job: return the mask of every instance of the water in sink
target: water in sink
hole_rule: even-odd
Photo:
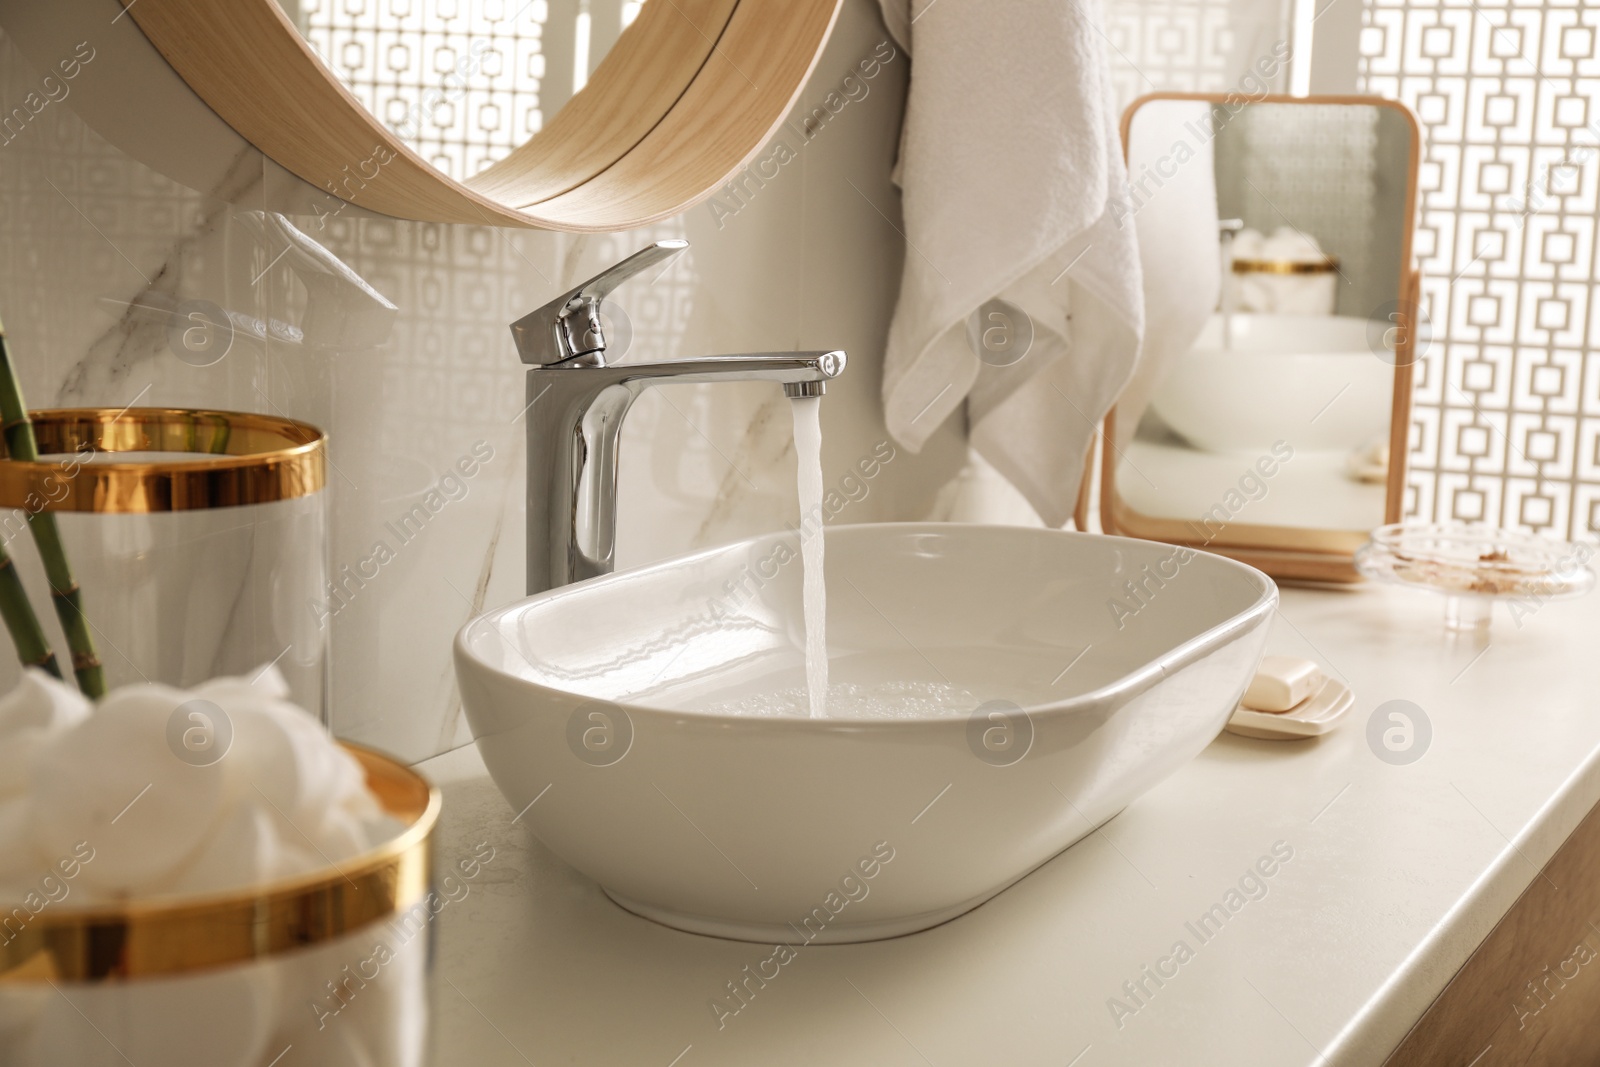
[[[826,616],[826,596],[824,580],[824,562],[821,452],[820,397],[799,397],[791,399],[798,470],[798,491],[801,519],[801,541],[806,674],[805,694],[809,717],[820,718],[827,715],[830,696],[825,626]]]
[[[1116,664],[1089,655],[1063,675],[1059,658],[1030,651],[990,648],[881,649],[850,651],[835,649],[827,695],[827,716],[840,721],[959,718],[969,715],[982,704],[998,700],[1026,709],[1055,704],[1113,680],[1120,674]],[[779,666],[766,659],[664,685],[625,698],[647,706],[714,715],[764,718],[809,716],[810,686],[805,682],[803,665],[792,660]]]
[[[843,682],[832,684],[826,692],[826,710],[830,717],[843,720],[923,719],[958,716],[970,713],[979,702],[968,689],[943,682],[889,681],[870,684]],[[808,714],[809,699],[814,691],[809,685],[778,690],[762,690],[708,705],[705,710],[709,714],[749,717],[803,716]]]

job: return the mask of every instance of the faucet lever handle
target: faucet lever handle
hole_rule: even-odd
[[[601,326],[600,311],[606,297],[627,280],[680,254],[690,246],[686,240],[672,239],[654,242],[603,272],[513,323],[510,328],[523,363],[534,365],[551,365],[582,359],[587,363],[605,365],[606,340]]]

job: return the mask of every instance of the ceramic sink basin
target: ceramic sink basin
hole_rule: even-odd
[[[846,942],[896,936],[938,924],[975,907],[1102,824],[1202,750],[1220,732],[1258,664],[1278,591],[1265,574],[1221,557],[1146,541],[1035,529],[936,524],[835,527],[825,533],[831,717],[813,720],[773,696],[803,685],[801,566],[793,533],[774,534],[543,593],[475,618],[458,635],[454,657],[465,710],[487,767],[522,824],[628,910],[682,930],[769,943]],[[866,716],[856,695],[866,690],[895,702],[896,718]]]
[[[1393,354],[1380,323],[1357,317],[1243,313],[1234,315],[1232,348],[1224,348],[1221,315],[1211,316],[1192,349],[1177,360],[1150,403],[1160,417],[1190,443],[1206,451],[1256,456],[1284,440],[1298,451],[1345,451],[1368,445],[1386,433],[1391,412],[1395,379]]]

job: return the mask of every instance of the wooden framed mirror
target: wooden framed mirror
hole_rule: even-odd
[[[405,219],[591,232],[634,228],[680,213],[720,187],[758,151],[794,103],[831,31],[841,0],[455,0],[369,0],[355,8],[389,10],[395,25],[329,42],[343,51],[369,47],[384,54],[369,64],[394,80],[412,78],[417,100],[398,114],[374,114],[301,32],[313,0],[123,0],[124,10],[190,87],[230,126],[276,162],[313,185],[367,209]],[[488,63],[526,62],[547,80],[552,72],[538,37],[552,21],[566,25],[577,53],[556,76],[531,135],[483,169],[453,175],[430,161],[406,132],[435,119]],[[479,32],[441,71],[438,48],[408,48],[403,38],[419,17],[488,25],[539,18],[525,36],[534,45],[507,56],[494,42],[499,30]],[[582,56],[596,41],[603,4],[616,32],[590,71]]]
[[[1354,582],[1353,555],[1378,525],[1399,520],[1403,513],[1413,369],[1418,354],[1420,281],[1412,259],[1420,138],[1414,116],[1400,103],[1375,97],[1252,97],[1173,93],[1148,95],[1128,107],[1122,126],[1131,182],[1129,212],[1137,226],[1184,226],[1191,255],[1215,258],[1216,294],[1164,339],[1168,350],[1142,390],[1129,390],[1107,417],[1102,450],[1100,512],[1104,531],[1218,551],[1284,578]],[[1169,234],[1141,231],[1141,247],[1162,246]]]

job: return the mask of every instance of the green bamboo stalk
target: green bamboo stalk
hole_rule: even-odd
[[[105,694],[104,673],[82,605],[81,591],[72,574],[53,512],[29,510],[26,517],[45,568],[56,610],[72,654],[73,670],[82,693],[96,701]],[[4,326],[0,323],[0,426],[10,458],[28,462],[38,461],[37,442],[5,337]],[[20,591],[21,587],[13,566],[0,567],[0,602],[4,597],[7,573]],[[28,615],[36,629],[38,624],[29,607]],[[19,654],[29,660],[18,638]],[[5,615],[7,626],[11,625],[10,615]]]
[[[214,416],[215,425],[209,450],[211,454],[226,455],[231,433],[231,424],[226,417]]]
[[[62,677],[55,655],[51,649],[21,581],[16,568],[8,553],[0,545],[0,615],[14,642],[20,662],[25,666],[39,667],[58,679]]]

